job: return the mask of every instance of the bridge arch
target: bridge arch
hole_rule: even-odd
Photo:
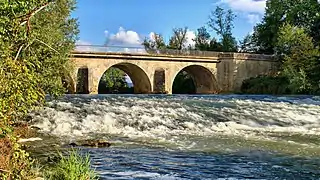
[[[185,72],[186,73],[190,76],[193,82],[194,88],[194,93],[197,94],[213,94],[219,92],[219,87],[216,79],[212,71],[209,69],[203,66],[199,65],[189,65],[184,67],[177,71],[173,78],[171,86],[173,91],[173,94],[178,93],[180,92],[175,92],[174,88],[174,84],[176,83],[179,73]]]
[[[99,79],[99,83],[104,73],[112,67],[115,68],[119,69],[126,73],[130,78],[132,82],[135,95],[136,94],[147,94],[152,92],[152,86],[149,78],[145,70],[139,66],[135,64],[127,62],[122,62],[110,66],[107,68],[105,70],[101,75]]]

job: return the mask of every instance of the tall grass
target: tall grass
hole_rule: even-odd
[[[51,180],[97,180],[98,178],[97,174],[96,173],[90,166],[90,158],[88,154],[87,153],[84,157],[77,151],[73,149],[69,154],[68,156],[63,156],[61,153],[60,156],[61,158],[59,162],[46,173],[46,179]]]

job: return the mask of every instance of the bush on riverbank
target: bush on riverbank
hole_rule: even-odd
[[[5,126],[0,126],[0,179],[5,180],[12,180],[29,179],[33,179],[36,177],[37,173],[35,168],[34,167],[34,161],[30,158],[29,153],[22,149],[21,144],[17,143],[17,139],[9,132],[7,131],[11,131]]]
[[[71,13],[75,8],[76,0],[57,0],[53,1],[41,0],[34,1],[24,0],[18,1],[0,1],[0,8],[0,91],[0,180],[7,180],[34,179],[38,176],[35,170],[36,163],[22,147],[18,142],[18,138],[23,137],[27,135],[27,126],[19,129],[14,126],[16,122],[25,120],[27,114],[32,110],[42,107],[45,102],[45,95],[50,95],[56,97],[64,93],[67,85],[63,84],[63,79],[72,72],[72,65],[69,59],[69,54],[75,47],[75,43],[77,39],[78,29],[77,19],[70,17]],[[80,164],[76,167],[82,168],[84,164]],[[73,163],[81,163],[81,161],[77,161]]]
[[[57,164],[53,167],[48,170],[45,175],[46,179],[51,180],[93,180],[98,179],[98,177],[96,173],[90,166],[90,159],[89,155],[83,156],[78,152],[76,150],[72,150],[67,157],[60,154],[60,158],[61,158]]]
[[[307,33],[307,29],[289,24],[285,24],[279,29],[277,41],[275,48],[277,58],[281,64],[280,70],[278,76],[260,76],[243,81],[241,89],[242,93],[257,94],[319,94],[320,90],[320,51],[319,47],[314,45],[312,37]]]
[[[250,94],[270,94],[274,95],[279,94],[289,94],[291,93],[289,88],[289,81],[286,77],[282,76],[272,76],[262,75],[260,76],[254,77],[244,80],[241,87],[241,93]]]

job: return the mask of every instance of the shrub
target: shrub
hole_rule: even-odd
[[[94,170],[91,169],[90,164],[90,159],[89,155],[83,156],[78,152],[74,150],[72,150],[69,154],[68,156],[64,156],[61,154],[59,154],[61,158],[59,162],[46,173],[46,178],[50,180],[93,180],[98,179],[96,174]]]
[[[287,78],[283,76],[272,76],[262,75],[260,76],[254,77],[244,80],[241,87],[241,93],[252,94],[270,94],[274,95],[279,94],[290,94],[289,86],[289,82]]]
[[[33,179],[36,177],[36,173],[33,168],[34,162],[26,151],[22,150],[20,144],[16,142],[16,139],[12,136],[8,135],[4,137],[0,137],[0,179],[5,180],[12,180],[29,179]]]

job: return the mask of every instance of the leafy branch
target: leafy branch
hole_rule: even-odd
[[[45,3],[39,7],[34,9],[25,15],[18,17],[20,18],[24,17],[23,21],[19,24],[22,26],[26,24],[27,24],[27,33],[28,35],[31,29],[30,21],[33,16],[51,4],[55,2],[54,1],[50,1]]]
[[[54,1],[50,1],[45,3],[39,7],[35,8],[31,11],[25,15],[18,17],[19,18],[23,18],[22,23],[21,21],[20,26],[27,24],[26,28],[27,36],[28,36],[31,30],[31,24],[30,22],[32,17],[36,15],[39,12],[44,9],[51,4],[55,2]],[[34,40],[37,41],[45,45],[55,52],[59,53],[59,52],[47,44],[40,40],[36,39]],[[24,45],[23,43],[19,48],[19,49],[15,57],[15,60],[17,60],[21,52]],[[28,45],[25,49],[29,47],[34,41]]]

